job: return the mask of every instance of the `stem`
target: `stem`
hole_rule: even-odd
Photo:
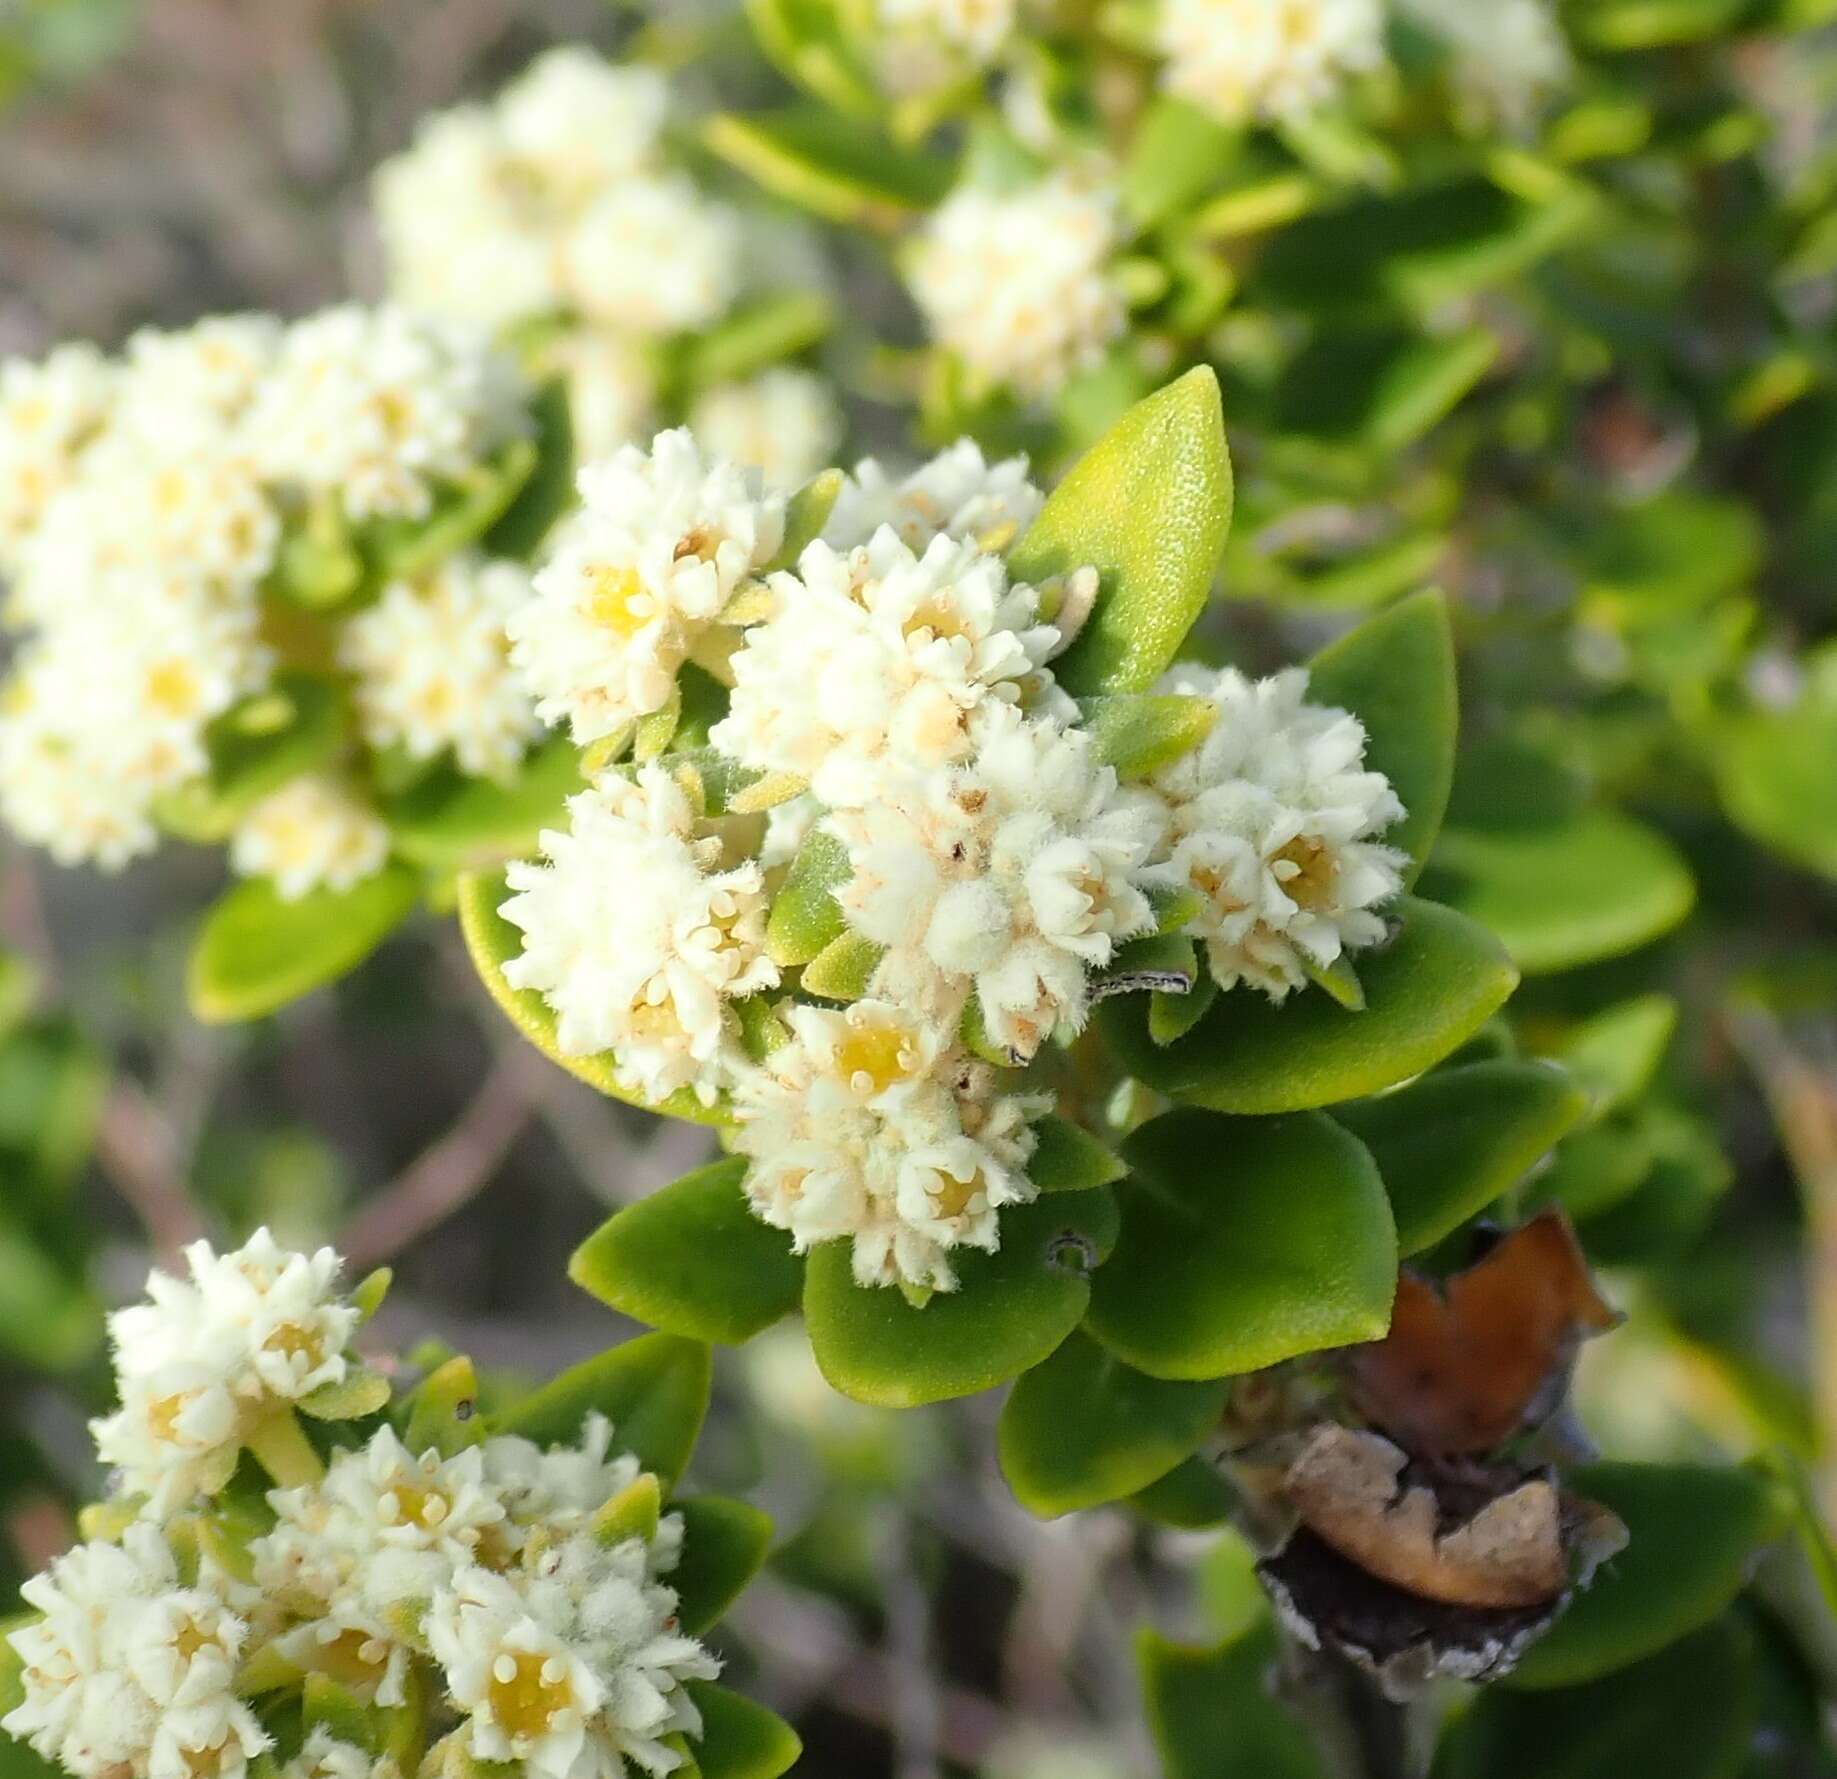
[[[1388,1699],[1373,1678],[1350,1661],[1333,1654],[1311,1651],[1285,1639],[1285,1655],[1277,1674],[1277,1688],[1316,1743],[1328,1769],[1340,1779],[1421,1779],[1428,1767],[1416,1745],[1411,1708]]]
[[[307,1437],[294,1410],[284,1409],[263,1418],[246,1436],[245,1445],[278,1486],[285,1488],[298,1488],[317,1484],[326,1475],[323,1462]]]

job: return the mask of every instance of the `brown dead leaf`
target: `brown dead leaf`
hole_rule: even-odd
[[[1551,1209],[1502,1238],[1479,1263],[1447,1279],[1442,1287],[1406,1270],[1401,1276],[1389,1333],[1384,1340],[1351,1350],[1346,1359],[1354,1403],[1361,1414],[1419,1457],[1492,1452],[1519,1431],[1542,1422],[1561,1403],[1579,1342],[1616,1325],[1619,1316],[1600,1298],[1566,1216]]]

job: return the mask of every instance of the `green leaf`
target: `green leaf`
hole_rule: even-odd
[[[690,388],[702,391],[713,385],[743,380],[818,343],[830,329],[834,318],[829,299],[816,289],[774,291],[734,311],[713,326],[689,339],[682,372]]]
[[[44,1252],[28,1231],[0,1220],[0,1301],[7,1309],[0,1321],[0,1349],[43,1371],[64,1371],[91,1357],[103,1342],[102,1308],[87,1287]]]
[[[819,825],[805,836],[772,903],[766,930],[766,951],[771,960],[785,968],[807,965],[847,930],[844,915],[832,892],[850,880],[851,868],[845,845],[831,833]]]
[[[1432,430],[1483,379],[1499,357],[1500,343],[1491,330],[1477,326],[1454,334],[1427,336],[1391,329],[1323,333],[1290,363],[1273,393],[1272,425],[1280,432],[1355,447],[1381,460],[1400,452]]]
[[[8,1179],[8,1193],[13,1209],[62,1214],[78,1175],[89,1160],[107,1091],[109,1070],[103,1054],[65,1019],[34,1019],[0,1039],[0,1176]]]
[[[1153,1484],[1129,1498],[1127,1506],[1150,1522],[1178,1530],[1204,1530],[1224,1524],[1231,1516],[1237,1499],[1214,1465],[1200,1458],[1190,1458]]]
[[[471,1359],[458,1354],[435,1367],[416,1387],[401,1405],[406,1412],[402,1436],[404,1445],[414,1457],[432,1449],[449,1456],[482,1442],[485,1430],[478,1412],[478,1379]]]
[[[778,1779],[795,1765],[803,1752],[801,1741],[790,1727],[769,1710],[714,1683],[692,1680],[684,1684],[702,1719],[702,1734],[691,1745],[702,1779]]]
[[[613,1308],[667,1332],[724,1344],[740,1345],[798,1307],[803,1269],[783,1233],[765,1226],[752,1213],[741,1190],[747,1161],[736,1156],[703,1167],[616,1213],[573,1253],[568,1274],[577,1284]]]
[[[1578,541],[1578,569],[1583,582],[1582,597],[1590,614],[1619,628],[1700,608],[1720,596],[1743,589],[1755,577],[1765,555],[1765,530],[1753,511],[1743,503],[1671,489],[1634,506],[1606,508]]]
[[[502,448],[493,461],[478,466],[459,482],[440,490],[430,514],[422,518],[374,520],[360,537],[368,565],[367,583],[375,587],[393,581],[413,581],[429,574],[458,551],[480,540],[507,512],[537,467],[539,448],[533,438],[516,438]]]
[[[1584,48],[1607,51],[1635,51],[1700,40],[1722,34],[1741,17],[1748,0],[1590,0],[1571,9],[1572,27]]]
[[[1588,1098],[1559,1068],[1536,1064],[1496,1060],[1439,1070],[1381,1096],[1337,1107],[1334,1116],[1369,1148],[1387,1188],[1396,1222],[1400,1252],[1406,1256],[1434,1245],[1509,1189],[1587,1114]]]
[[[1127,1166],[1113,1150],[1068,1120],[1049,1114],[1032,1125],[1036,1146],[1025,1168],[1030,1180],[1042,1192],[1081,1191],[1109,1185],[1124,1175]]]
[[[1195,942],[1181,933],[1157,933],[1126,942],[1092,982],[1093,997],[1099,999],[1119,994],[1147,992],[1175,995],[1190,993],[1200,977],[1200,962]]]
[[[1612,1005],[1567,1032],[1555,1053],[1565,1069],[1590,1097],[1590,1116],[1599,1117],[1636,1101],[1650,1086],[1676,1029],[1679,1006],[1669,995],[1650,994]]]
[[[1654,830],[1616,811],[1598,807],[1564,824],[1496,832],[1456,829],[1445,830],[1435,860],[1434,888],[1439,897],[1498,935],[1524,974],[1541,974],[1573,968],[1634,951],[1678,925],[1690,913],[1696,890],[1689,868],[1672,844]]]
[[[188,993],[193,1015],[208,1024],[258,1019],[350,971],[408,917],[419,898],[420,882],[413,870],[393,863],[346,891],[319,889],[291,901],[282,898],[269,879],[247,879],[222,895],[205,917],[189,960]]]
[[[820,536],[847,481],[845,472],[832,468],[821,472],[792,494],[786,505],[783,541],[777,554],[768,566],[768,571],[793,567],[806,547]]]
[[[840,1002],[852,1002],[865,994],[885,949],[854,931],[845,931],[826,946],[803,970],[798,984],[807,994]]]
[[[388,1378],[379,1372],[361,1368],[351,1369],[340,1381],[321,1385],[297,1401],[298,1411],[313,1418],[332,1421],[360,1419],[383,1410],[392,1398],[392,1387]]]
[[[1183,1108],[1136,1130],[1123,1147],[1132,1175],[1118,1191],[1122,1228],[1114,1253],[1094,1279],[1086,1327],[1110,1350],[1153,1378],[1210,1379],[1257,1370],[1297,1356],[1379,1338],[1386,1332],[1397,1277],[1398,1241],[1379,1172],[1360,1142],[1318,1113],[1263,1120],[1233,1119]]]
[[[1122,693],[1079,700],[1085,729],[1091,734],[1096,759],[1114,767],[1123,780],[1146,778],[1162,770],[1203,742],[1216,721],[1216,706],[1204,698],[1175,694]]]
[[[1147,1716],[1166,1779],[1327,1779],[1327,1771],[1307,1729],[1278,1700],[1269,1681],[1280,1660],[1273,1624],[1265,1617],[1253,1629],[1215,1649],[1178,1646],[1145,1627],[1136,1640]]]
[[[706,1107],[691,1090],[682,1089],[654,1108],[617,1082],[610,1052],[587,1057],[569,1056],[559,1048],[556,1018],[538,991],[512,988],[503,975],[504,964],[522,953],[522,933],[501,916],[500,909],[508,894],[502,872],[461,875],[457,887],[457,913],[470,956],[488,992],[526,1039],[558,1066],[609,1097],[695,1122],[717,1124],[725,1121],[720,1106]]]
[[[1132,1074],[1162,1093],[1219,1111],[1258,1114],[1304,1110],[1374,1093],[1424,1071],[1457,1049],[1506,1001],[1518,976],[1496,941],[1473,922],[1436,904],[1405,897],[1392,906],[1401,926],[1387,947],[1360,953],[1357,966],[1368,1004],[1363,1012],[1348,1012],[1322,992],[1308,991],[1280,1006],[1247,989],[1221,994],[1188,1036],[1164,1047],[1149,1038],[1141,1001],[1127,998],[1107,1002],[1098,1013],[1103,1033]]]
[[[565,737],[555,737],[529,755],[506,782],[469,776],[447,765],[424,777],[402,795],[384,803],[382,811],[391,828],[395,852],[409,862],[437,871],[475,871],[535,852],[541,830],[564,823],[566,798],[583,788],[578,749]]]
[[[888,230],[940,202],[950,188],[950,164],[932,155],[896,145],[867,126],[811,107],[781,111],[719,114],[703,127],[705,146],[773,194],[838,224]]]
[[[1837,775],[1830,767],[1837,754],[1837,697],[1808,698],[1796,708],[1779,712],[1751,712],[1717,729],[1709,759],[1728,818],[1758,842],[1791,863],[1837,880]]]
[[[1387,775],[1406,811],[1405,819],[1382,837],[1410,855],[1415,868],[1407,875],[1412,882],[1435,845],[1452,788],[1458,721],[1454,650],[1445,597],[1426,591],[1406,599],[1347,633],[1315,657],[1308,672],[1311,699],[1348,709],[1362,721],[1367,733],[1366,766]]]
[[[1204,974],[1183,994],[1156,990],[1150,996],[1147,1029],[1152,1042],[1160,1046],[1172,1044],[1187,1035],[1211,1007],[1219,992],[1216,981],[1210,974]]]
[[[1048,1518],[1113,1501],[1146,1488],[1193,1454],[1218,1427],[1229,1388],[1228,1381],[1186,1382],[1157,1380],[1132,1369],[1082,1333],[1074,1333],[1046,1361],[1021,1375],[1010,1394],[998,1425],[998,1450],[1002,1471],[1019,1502],[1030,1512]]]
[[[0,950],[0,1040],[16,1029],[35,1001],[40,987],[39,973],[22,957]]]
[[[766,1561],[774,1529],[768,1515],[747,1504],[713,1495],[680,1499],[670,1506],[685,1522],[680,1563],[667,1574],[667,1583],[679,1596],[677,1616],[684,1634],[701,1636],[718,1621]]]
[[[1101,575],[1101,590],[1094,611],[1070,649],[1053,664],[1058,683],[1078,696],[1147,690],[1173,659],[1210,595],[1231,522],[1232,478],[1216,375],[1203,365],[1133,406],[1068,473],[1010,557],[1013,577],[1036,584],[1093,565]]]
[[[1730,1615],[1633,1667],[1594,1683],[1535,1697],[1503,1687],[1488,1688],[1452,1728],[1435,1766],[1435,1779],[1603,1779],[1607,1775],[1626,1775],[1630,1779],[1735,1779],[1756,1770],[1747,1765],[1753,1733],[1755,1693],[1753,1640],[1746,1626]]]
[[[1178,99],[1162,95],[1151,102],[1136,126],[1122,173],[1123,207],[1138,227],[1149,228],[1188,208],[1225,180],[1238,156],[1243,142],[1242,133],[1215,120],[1209,113]]]
[[[847,1241],[830,1242],[814,1250],[807,1260],[804,1307],[812,1348],[822,1373],[834,1388],[858,1401],[880,1406],[910,1407],[976,1393],[1006,1381],[1044,1360],[1078,1326],[1090,1297],[1090,1275],[1108,1253],[1115,1237],[1115,1203],[1107,1190],[1056,1194],[1000,1212],[1001,1247],[994,1255],[960,1249],[954,1257],[959,1289],[936,1293],[916,1308],[897,1289],[856,1285]]]
[[[331,682],[308,673],[282,669],[268,689],[244,699],[215,719],[204,732],[209,764],[204,774],[164,795],[157,805],[157,818],[168,831],[193,842],[212,843],[226,839],[250,808],[295,778],[328,762],[345,739],[348,710],[343,692]]]
[[[1782,1533],[1781,1503],[1766,1479],[1746,1470],[1683,1465],[1601,1463],[1572,1470],[1564,1481],[1577,1494],[1606,1505],[1626,1522],[1628,1546],[1571,1602],[1550,1632],[1528,1650],[1509,1681],[1514,1688],[1566,1687],[1593,1680],[1639,1661],[1716,1618],[1741,1589],[1757,1551]]]
[[[541,1445],[578,1445],[586,1415],[596,1410],[612,1420],[614,1450],[631,1452],[671,1490],[689,1461],[707,1409],[711,1380],[711,1350],[703,1343],[656,1332],[634,1338],[568,1370],[497,1418],[491,1432],[518,1435]]]
[[[480,547],[493,556],[521,561],[530,560],[574,497],[576,455],[571,412],[565,383],[558,380],[547,383],[537,391],[530,410],[534,427],[535,461],[512,500],[482,537]]]

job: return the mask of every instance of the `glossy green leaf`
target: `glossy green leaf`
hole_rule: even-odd
[[[1590,1114],[1598,1117],[1623,1107],[1644,1093],[1654,1077],[1677,1026],[1678,1005],[1669,995],[1651,994],[1615,1004],[1584,1021],[1565,1034],[1555,1053],[1565,1069],[1590,1097]]]
[[[420,879],[404,866],[392,864],[346,891],[319,889],[291,901],[282,898],[268,879],[247,879],[226,892],[207,913],[190,956],[187,992],[195,1017],[210,1024],[257,1019],[347,973],[371,953],[409,915],[419,899]]]
[[[472,1360],[464,1355],[454,1355],[431,1370],[400,1405],[403,1444],[415,1457],[431,1449],[448,1456],[482,1442],[486,1430],[478,1410],[479,1383]]]
[[[1420,1073],[1452,1053],[1505,1002],[1518,976],[1496,941],[1473,922],[1435,904],[1404,897],[1391,909],[1401,924],[1387,947],[1358,954],[1357,966],[1367,1003],[1364,1012],[1349,1012],[1313,988],[1278,1006],[1246,988],[1220,994],[1189,1035],[1164,1047],[1150,1039],[1140,999],[1114,999],[1099,1011],[1102,1031],[1132,1075],[1169,1096],[1219,1111],[1258,1114],[1303,1110],[1375,1093]]]
[[[1049,1358],[1017,1379],[998,1424],[998,1452],[1002,1471],[1019,1502],[1036,1516],[1051,1517],[1117,1500],[1145,1489],[1193,1454],[1219,1425],[1229,1386],[1227,1381],[1186,1382],[1155,1379],[1131,1368],[1085,1335],[1075,1331]]]
[[[1456,829],[1445,830],[1435,860],[1434,893],[1497,935],[1523,973],[1540,974],[1574,968],[1636,950],[1676,926],[1691,912],[1696,888],[1688,866],[1668,840],[1649,827],[1613,810],[1598,807],[1565,824],[1496,832]]]
[[[1027,1174],[1032,1183],[1042,1192],[1081,1191],[1108,1185],[1121,1178],[1127,1169],[1120,1156],[1102,1142],[1068,1120],[1049,1114],[1032,1124],[1035,1148],[1027,1163]]]
[[[629,1451],[670,1490],[679,1479],[691,1455],[707,1409],[711,1382],[711,1353],[706,1344],[659,1332],[634,1338],[568,1370],[496,1419],[492,1432],[516,1434],[542,1445],[578,1445],[585,1416],[595,1410],[607,1416],[613,1425],[615,1449]]]
[[[1212,1463],[1198,1457],[1188,1459],[1155,1483],[1129,1497],[1126,1506],[1152,1523],[1178,1530],[1203,1530],[1222,1525],[1231,1517],[1237,1498]]]
[[[1587,1113],[1587,1097],[1560,1069],[1545,1063],[1479,1062],[1433,1072],[1381,1096],[1336,1107],[1334,1116],[1370,1150],[1390,1196],[1401,1254],[1406,1256],[1434,1245],[1509,1189]]]
[[[1080,711],[1098,760],[1114,767],[1123,780],[1146,778],[1166,767],[1202,743],[1216,722],[1216,708],[1208,699],[1175,694],[1123,693],[1080,700]]]
[[[1206,1013],[1219,993],[1215,979],[1205,971],[1184,994],[1157,990],[1150,994],[1147,1027],[1151,1042],[1161,1046],[1171,1044],[1186,1036]]]
[[[1266,1617],[1248,1631],[1218,1648],[1193,1648],[1169,1642],[1151,1629],[1143,1629],[1136,1641],[1148,1720],[1166,1779],[1328,1779],[1328,1771],[1306,1726],[1277,1700],[1270,1678],[1281,1656],[1273,1626]]]
[[[344,742],[348,716],[347,703],[341,691],[329,681],[300,671],[282,670],[269,688],[241,701],[210,723],[204,735],[209,764],[204,774],[160,798],[156,812],[161,825],[184,839],[205,843],[224,840],[253,805],[302,774],[328,762]]]
[[[554,1063],[602,1093],[630,1104],[647,1104],[617,1081],[609,1052],[583,1058],[565,1054],[559,1046],[555,1016],[537,991],[513,988],[503,976],[504,964],[522,953],[522,934],[498,912],[507,895],[502,872],[462,875],[457,884],[457,913],[468,950],[487,992],[523,1035]],[[721,1108],[704,1106],[693,1092],[684,1088],[654,1110],[693,1121],[713,1124],[725,1121]]]
[[[772,903],[766,931],[766,951],[775,963],[787,968],[808,964],[846,931],[844,915],[832,892],[849,881],[851,870],[846,846],[825,828],[815,827],[804,838]]]
[[[496,557],[521,561],[531,559],[574,497],[576,454],[572,418],[565,384],[554,380],[538,390],[531,407],[534,426],[535,462],[506,508],[497,517],[481,540],[482,549]]]
[[[1426,591],[1408,598],[1350,631],[1315,657],[1309,669],[1309,696],[1315,701],[1348,709],[1364,724],[1367,734],[1366,766],[1387,776],[1405,809],[1405,819],[1384,833],[1384,841],[1410,854],[1412,882],[1435,845],[1452,788],[1458,720],[1454,651],[1445,597]]]
[[[1729,1615],[1625,1671],[1553,1694],[1530,1695],[1503,1687],[1488,1688],[1452,1729],[1434,1767],[1435,1779],[1653,1779],[1735,1779],[1747,1772],[1755,1705],[1752,1637],[1739,1620]]]
[[[1068,473],[1011,555],[1012,575],[1033,584],[1092,565],[1100,571],[1101,589],[1095,609],[1071,648],[1053,664],[1058,683],[1078,696],[1147,690],[1174,657],[1210,595],[1230,525],[1233,487],[1217,378],[1203,366],[1133,406]]]
[[[762,1566],[770,1549],[773,1528],[770,1516],[745,1503],[716,1496],[695,1496],[671,1502],[670,1511],[682,1515],[684,1530],[681,1559],[668,1576],[668,1584],[678,1595],[677,1615],[684,1633],[700,1637],[717,1622]]]
[[[1751,713],[1718,729],[1709,755],[1722,801],[1730,819],[1767,849],[1802,867],[1837,880],[1837,777],[1830,765],[1837,756],[1837,697],[1810,698],[1788,711]]]
[[[739,1345],[798,1307],[803,1270],[785,1235],[764,1225],[750,1212],[741,1187],[747,1163],[736,1156],[703,1167],[616,1213],[577,1249],[568,1264],[571,1279],[612,1308],[661,1330],[705,1341]]]
[[[1602,1503],[1619,1515],[1630,1532],[1627,1547],[1572,1601],[1551,1631],[1529,1649],[1509,1682],[1517,1688],[1566,1687],[1593,1680],[1639,1661],[1704,1625],[1725,1609],[1742,1585],[1759,1550],[1783,1531],[1782,1505],[1767,1478],[1745,1470],[1683,1465],[1602,1463],[1571,1470],[1564,1482],[1579,1495]]]
[[[1086,1326],[1107,1348],[1152,1377],[1205,1380],[1257,1370],[1301,1355],[1382,1337],[1386,1329],[1397,1277],[1397,1237],[1382,1180],[1366,1149],[1343,1129],[1318,1113],[1268,1119],[1234,1119],[1182,1108],[1141,1127],[1123,1145],[1131,1176],[1117,1192],[1123,1221],[1116,1251],[1094,1280]]]
[[[1320,336],[1290,364],[1274,394],[1273,425],[1277,430],[1346,445],[1387,458],[1424,436],[1472,391],[1497,361],[1500,341],[1486,328],[1475,327],[1451,334],[1427,336],[1392,329],[1330,332]]]
[[[507,782],[477,778],[443,766],[382,807],[397,854],[412,863],[441,871],[476,871],[535,852],[541,830],[564,823],[566,799],[584,787],[577,748],[565,737],[555,737],[530,755]]]
[[[1720,34],[1741,17],[1748,0],[1591,0],[1572,9],[1573,27],[1584,47],[1607,51],[1632,51],[1697,41]]]
[[[709,149],[773,194],[836,223],[888,229],[944,198],[952,178],[949,163],[924,152],[897,146],[862,123],[812,109],[717,115],[704,126],[703,138]]]
[[[713,1683],[693,1680],[684,1684],[702,1719],[702,1734],[690,1745],[702,1779],[778,1779],[796,1764],[802,1753],[802,1743],[793,1730],[772,1712],[741,1695]]]
[[[1090,1275],[1108,1253],[1115,1238],[1116,1207],[1108,1190],[1049,1194],[1028,1205],[1005,1208],[1000,1215],[1001,1247],[992,1255],[963,1250],[953,1257],[959,1287],[916,1307],[892,1287],[864,1287],[854,1283],[849,1242],[830,1242],[814,1250],[807,1260],[804,1308],[812,1348],[821,1371],[835,1389],[859,1401],[881,1406],[908,1407],[972,1394],[993,1387],[1040,1363],[1077,1327],[1090,1298]]]

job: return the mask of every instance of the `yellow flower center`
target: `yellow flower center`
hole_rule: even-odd
[[[655,602],[646,591],[639,575],[631,568],[601,568],[593,571],[586,606],[591,619],[628,641],[654,616]]]
[[[1300,834],[1275,853],[1271,862],[1286,862],[1298,867],[1294,873],[1281,880],[1283,890],[1298,906],[1316,912],[1330,904],[1338,867],[1332,852],[1321,839]]]
[[[937,1214],[942,1218],[950,1219],[963,1216],[976,1196],[987,1191],[982,1171],[978,1168],[967,1181],[959,1181],[947,1174],[939,1174],[939,1187],[933,1196]]]
[[[887,1025],[853,1026],[836,1049],[836,1063],[839,1071],[857,1091],[880,1093],[917,1072],[917,1057],[910,1034],[903,1026]]]
[[[263,1342],[263,1351],[284,1355],[291,1359],[304,1359],[309,1370],[322,1362],[324,1355],[323,1338],[319,1331],[295,1323],[285,1323],[275,1328]]]
[[[147,675],[146,692],[149,703],[160,714],[175,718],[187,717],[195,710],[200,690],[196,675],[187,663],[180,661],[168,661],[155,666]]]
[[[558,1659],[524,1651],[499,1653],[494,1663],[487,1695],[493,1718],[510,1737],[536,1739],[546,1735],[555,1717],[572,1706],[575,1698],[563,1664]]]

